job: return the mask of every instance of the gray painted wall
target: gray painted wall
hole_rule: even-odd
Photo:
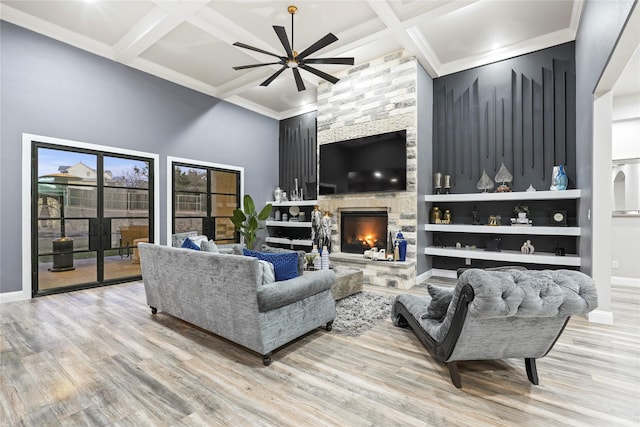
[[[96,144],[156,153],[160,155],[160,208],[161,243],[166,242],[166,155],[245,167],[245,192],[252,195],[258,204],[272,199],[271,193],[278,181],[278,121],[180,86],[1,21],[0,26],[0,115],[0,198],[3,202],[0,208],[0,293],[21,290],[21,220],[23,213],[20,206],[21,148],[22,132]]]
[[[422,226],[428,223],[428,211],[426,202],[422,200],[424,195],[430,194],[431,190],[430,182],[432,174],[433,132],[433,80],[418,63],[417,68],[417,115],[418,119],[417,132],[417,146],[418,168],[417,175],[418,185],[417,220],[418,225],[417,236],[417,254],[423,254],[426,247],[431,245],[432,233],[427,233],[422,230]],[[424,255],[417,255],[417,276],[433,268],[430,264],[431,258]]]
[[[634,4],[634,0],[587,0],[584,5],[576,39],[575,57],[576,61],[576,149],[577,178],[583,191],[580,207],[580,218],[587,218],[587,211],[592,205],[592,193],[593,185],[592,181],[593,165],[592,145],[593,135],[593,93],[612,52]],[[592,273],[592,235],[591,222],[583,229],[580,245],[580,252],[582,260],[581,270],[588,274]]]

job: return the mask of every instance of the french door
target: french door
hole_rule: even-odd
[[[153,240],[153,159],[86,149],[80,149],[33,141],[32,146],[32,216],[32,270],[33,296],[140,279],[140,267],[136,245],[140,242]]]

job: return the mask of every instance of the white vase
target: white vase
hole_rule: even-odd
[[[323,248],[321,254],[321,269],[325,270],[330,268],[329,267],[329,252],[327,246],[323,246]]]

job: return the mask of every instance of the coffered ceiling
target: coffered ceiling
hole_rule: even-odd
[[[273,57],[233,46],[233,42],[239,41],[284,56],[284,49],[271,26],[283,25],[291,38],[291,19],[286,7],[292,3],[299,7],[295,18],[294,49],[301,51],[329,32],[334,33],[340,40],[313,54],[314,58],[355,56],[355,65],[400,49],[405,49],[414,55],[432,78],[574,40],[582,7],[582,0],[452,0],[286,1],[233,1],[213,0],[166,1],[156,0],[115,1],[107,0],[79,1],[2,1],[0,13],[4,20],[159,77],[242,106],[279,120],[315,109],[316,88],[321,79],[305,71],[301,71],[307,90],[298,93],[292,72],[286,71],[266,88],[258,85],[279,69],[278,65],[235,71],[233,66],[275,61]],[[339,65],[316,65],[318,69],[338,77],[351,66]]]

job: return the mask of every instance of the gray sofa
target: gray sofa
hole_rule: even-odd
[[[139,247],[142,275],[148,304],[155,315],[158,309],[261,354],[265,365],[270,364],[272,351],[323,325],[329,330],[336,315],[335,303],[330,290],[335,281],[335,274],[327,269],[284,281],[262,284],[262,271],[256,258],[235,255],[206,252],[141,243]]]
[[[535,359],[543,357],[550,351],[572,315],[588,313],[597,307],[596,289],[592,279],[583,273],[567,270],[531,270],[487,271],[479,269],[469,269],[461,273],[455,288],[447,289],[429,285],[430,298],[404,294],[398,295],[392,307],[391,317],[395,325],[401,327],[410,327],[427,350],[438,360],[447,364],[452,382],[460,389],[461,384],[457,365],[458,361],[515,358],[524,358],[528,377],[531,383],[538,384]]]

